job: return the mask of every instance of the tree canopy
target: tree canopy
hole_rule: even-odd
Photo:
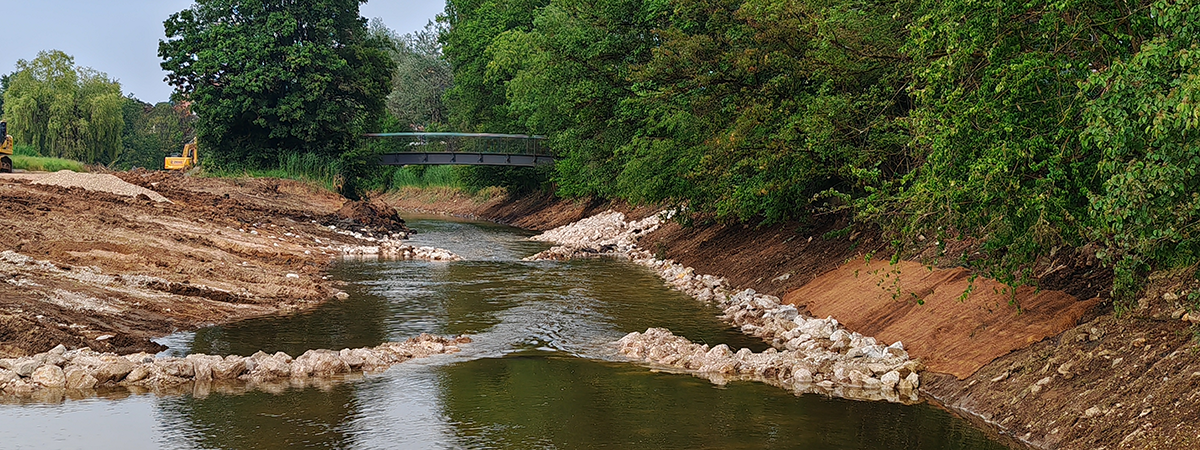
[[[928,236],[965,238],[982,244],[967,264],[1005,282],[1020,283],[1034,278],[1032,270],[1062,248],[1095,243],[1099,255],[1117,269],[1117,296],[1128,300],[1140,274],[1151,268],[1200,265],[1200,150],[1197,146],[1200,8],[1192,1],[1037,0],[1028,2],[935,0],[450,0],[441,37],[454,72],[454,86],[446,97],[450,124],[457,129],[543,133],[560,158],[553,178],[560,194],[686,205],[693,218],[755,222],[798,220],[835,210],[884,227],[901,249]]]
[[[159,53],[170,84],[176,87],[175,99],[189,101],[199,118],[195,127],[208,164],[227,167],[275,167],[283,155],[307,153],[336,158],[354,149],[359,135],[375,127],[383,114],[394,66],[386,51],[387,43],[368,34],[366,20],[359,16],[360,0],[198,0],[195,5],[171,16],[164,24],[167,40],[160,42]]]
[[[103,73],[87,67],[75,66],[74,58],[61,51],[41,51],[33,61],[18,60],[16,72],[6,77],[3,106],[4,116],[8,122],[8,131],[18,143],[31,145],[43,156],[59,157],[90,163],[110,164],[119,157],[123,148],[121,134],[124,123],[120,85]]]

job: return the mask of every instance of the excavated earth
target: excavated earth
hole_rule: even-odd
[[[296,182],[267,179],[226,179],[194,178],[175,173],[141,171],[109,174],[13,174],[0,176],[0,226],[8,232],[0,240],[0,357],[26,356],[47,351],[59,345],[122,354],[162,349],[149,339],[177,331],[257,316],[286,313],[311,307],[340,294],[335,283],[325,277],[325,270],[347,246],[375,245],[375,236],[402,236],[407,229],[389,206],[348,202],[337,195]],[[158,202],[150,194],[164,196]]]
[[[826,215],[808,221],[765,226],[701,224],[686,227],[672,222],[640,239],[638,246],[660,259],[671,259],[702,274],[725,277],[731,285],[780,297],[810,316],[838,318],[849,329],[889,341],[902,340],[911,355],[929,363],[920,389],[926,398],[991,431],[1014,447],[1049,449],[1171,449],[1200,448],[1200,337],[1199,312],[1188,312],[1188,294],[1200,291],[1200,283],[1187,271],[1154,274],[1135,308],[1117,315],[1108,296],[1113,276],[1089,249],[1059,252],[1036,267],[1040,289],[1023,288],[1015,291],[995,281],[979,278],[963,267],[979,255],[970,241],[949,242],[940,256],[932,249],[897,266],[879,262],[891,257],[890,243],[876,229],[852,225],[846,217]],[[512,199],[500,195],[470,196],[443,191],[413,191],[385,199],[401,210],[432,212],[491,220],[535,230],[548,230],[612,209],[638,220],[658,210],[597,201],[559,200],[543,195]]]

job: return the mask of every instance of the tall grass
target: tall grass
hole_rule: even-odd
[[[76,172],[87,172],[86,167],[82,162],[60,158],[44,157],[40,156],[35,147],[28,145],[16,145],[12,157],[14,170],[54,172],[61,170],[70,170]]]
[[[269,169],[222,168],[214,169],[206,167],[206,176],[223,177],[268,177],[289,179],[313,183],[332,191],[337,191],[342,182],[342,160],[334,158],[325,158],[311,153],[286,155],[282,158],[277,168]],[[432,187],[463,188],[459,173],[453,166],[380,166],[369,170],[359,181],[361,187],[367,191],[384,192],[396,191],[408,187],[427,188]]]
[[[390,188],[397,189],[408,187],[450,187],[454,188],[462,187],[453,166],[404,166],[393,170],[391,178]]]
[[[297,180],[316,184],[335,192],[341,183],[342,162],[338,159],[322,157],[312,153],[292,154],[283,156],[278,167],[273,169],[254,169],[222,168],[206,171],[206,176],[223,177],[266,177]]]

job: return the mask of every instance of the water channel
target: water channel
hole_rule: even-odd
[[[742,382],[719,386],[692,376],[658,372],[614,359],[611,342],[630,332],[660,326],[696,341],[762,350],[764,343],[742,335],[716,319],[717,311],[667,288],[650,272],[624,261],[604,259],[563,262],[523,262],[519,259],[547,247],[527,240],[524,231],[491,224],[426,218],[409,221],[419,231],[412,243],[446,248],[464,257],[463,262],[351,261],[340,263],[330,275],[345,281],[351,297],[299,315],[258,319],[169,336],[167,353],[249,354],[260,350],[298,355],[311,348],[355,348],[402,340],[420,333],[472,336],[462,353],[406,362],[383,372],[327,385],[266,393],[159,396],[146,394],[29,405],[0,405],[0,440],[6,448],[317,448],[640,449],[674,448],[750,449],[773,448],[830,449],[998,449],[1005,448],[947,412],[930,406],[848,401],[793,393],[758,383]]]

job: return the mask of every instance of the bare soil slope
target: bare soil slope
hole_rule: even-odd
[[[1037,291],[1031,287],[1022,287],[1014,293],[1006,286],[992,280],[980,278],[972,281],[969,272],[962,268],[937,269],[906,260],[894,265],[887,261],[854,260],[787,294],[783,302],[803,306],[818,317],[832,316],[856,331],[890,342],[901,341],[912,355],[921,358],[929,370],[950,374],[962,380],[997,358],[1074,327],[1083,316],[1101,300],[1097,299],[1081,302],[1061,291]]]
[[[163,172],[114,173],[128,183],[160,193],[172,202],[155,202],[145,195],[134,197],[80,188],[30,183],[48,175],[28,174],[0,177],[0,228],[8,231],[0,241],[0,357],[43,352],[61,343],[69,347],[90,347],[98,351],[128,352],[158,349],[149,339],[182,329],[305,308],[330,298],[336,289],[323,278],[325,268],[338,254],[339,245],[361,243],[357,238],[336,232],[325,225],[351,227],[359,222],[338,212],[346,201],[342,197],[295,182],[265,179],[241,180],[199,179]]]

